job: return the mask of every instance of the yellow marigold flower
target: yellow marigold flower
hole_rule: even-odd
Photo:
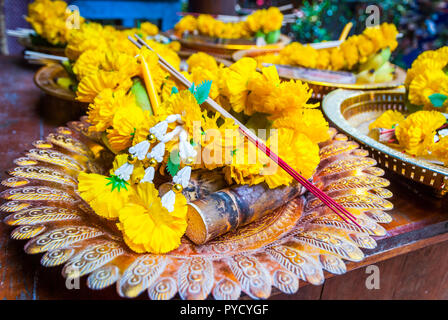
[[[107,33],[101,25],[97,23],[86,23],[81,25],[80,29],[76,29],[72,30],[68,38],[68,43],[65,51],[66,55],[69,59],[73,61],[77,59],[82,53],[89,49],[104,48],[104,49],[108,48],[107,43],[106,37]]]
[[[280,79],[277,70],[275,66],[269,66],[261,69],[261,74],[257,73],[253,78],[249,80],[247,87],[250,92],[247,101],[247,105],[245,111],[246,114],[251,115],[255,112],[268,113],[269,109],[264,106],[266,99],[271,93],[280,83]]]
[[[312,94],[312,91],[307,84],[297,80],[292,80],[283,82],[276,86],[266,99],[264,106],[264,113],[270,114],[269,118],[273,120],[288,114],[289,113],[302,108],[315,107],[318,105],[310,105],[306,104]]]
[[[318,54],[318,56],[316,64],[316,68],[321,69],[330,69],[331,65],[331,60],[330,62],[331,57],[330,52],[329,50],[321,49],[322,50],[317,50]]]
[[[104,59],[104,51],[101,49],[89,49],[82,53],[79,57],[74,63],[72,68],[78,79],[79,80],[86,76],[95,72],[100,68],[101,64]]]
[[[168,47],[176,52],[180,51],[181,47],[181,45],[179,41],[171,41],[168,45]]]
[[[305,135],[314,143],[318,143],[323,142],[329,139],[328,131],[329,127],[328,123],[325,119],[321,111],[317,109],[299,109],[294,112],[286,114],[282,117],[277,119],[273,122],[273,128],[288,128],[294,130],[295,134],[301,133]]]
[[[430,146],[433,144],[434,140],[435,131],[439,128],[446,122],[446,118],[440,112],[432,111],[419,111],[410,115],[403,121],[399,124],[395,131],[399,143],[410,155],[426,155]]]
[[[330,58],[332,67],[332,70],[341,70],[345,68],[346,64],[344,53],[339,48],[335,48],[331,50],[331,54]]]
[[[71,31],[66,24],[72,13],[67,8],[67,4],[65,1],[37,0],[28,5],[28,15],[26,19],[32,26],[36,33],[53,45],[64,45],[67,43],[67,39]],[[79,23],[83,24],[84,20],[81,16],[79,19]]]
[[[194,16],[188,15],[184,17],[175,25],[175,30],[178,35],[182,35],[185,31],[191,32],[195,31],[197,27],[197,20]]]
[[[145,33],[146,35],[153,36],[158,34],[159,30],[157,26],[149,22],[142,22],[140,26],[141,31]]]
[[[172,49],[168,45],[162,44],[154,40],[146,40],[146,41],[150,47],[154,50],[164,59],[172,66],[179,71],[181,60],[177,53]],[[145,56],[146,59],[147,52],[152,52],[144,46],[141,50],[141,51]]]
[[[164,80],[161,87],[161,91],[160,94],[162,102],[166,101],[171,96],[173,87],[176,87],[177,89],[177,83],[169,77],[168,77],[164,79]]]
[[[104,131],[112,125],[112,121],[114,116],[118,109],[122,107],[126,108],[127,106],[135,104],[135,97],[131,94],[127,94],[127,91],[123,89],[114,90],[109,88],[106,88],[99,93],[95,98],[93,103],[89,105],[88,120],[91,125],[88,130],[100,132]]]
[[[391,51],[395,50],[398,44],[396,39],[398,34],[398,31],[394,24],[387,23],[383,23],[380,27],[384,38],[386,43],[385,46],[390,48]]]
[[[81,172],[78,176],[78,192],[82,199],[86,201],[95,212],[98,215],[107,219],[114,219],[118,218],[119,210],[125,206],[128,201],[129,197],[132,193],[132,189],[128,186],[125,188],[116,188],[112,189],[110,178],[98,174]]]
[[[266,10],[266,19],[264,22],[263,27],[263,31],[266,33],[273,31],[279,30],[281,28],[283,20],[283,15],[280,10],[276,7],[271,7]]]
[[[110,146],[114,152],[119,152],[131,146],[136,132],[141,128],[146,128],[149,130],[150,117],[148,111],[143,111],[140,107],[136,106],[135,103],[125,107],[119,108],[115,113],[113,118],[112,125],[113,128],[107,130],[107,137]]]
[[[405,119],[404,115],[400,112],[395,110],[387,110],[382,114],[374,121],[369,125],[369,129],[371,130],[377,128],[392,129],[403,121],[405,120]]]
[[[93,102],[94,98],[103,90],[108,88],[112,89],[116,89],[121,88],[127,91],[132,85],[132,81],[129,76],[118,71],[108,72],[103,70],[99,70],[98,72],[90,74],[82,78],[78,85],[77,92],[77,100],[83,102]]]
[[[441,70],[433,70],[429,69],[424,71],[417,75],[415,77],[412,81],[409,86],[408,98],[411,103],[417,105],[432,106],[429,96],[435,93],[438,93],[448,95],[448,75]],[[445,101],[444,105],[448,107],[448,101]]]
[[[413,79],[418,75],[422,73],[427,70],[439,70],[445,67],[448,63],[448,46],[439,49],[435,51],[431,50],[426,51],[419,55],[415,61],[412,64],[411,68],[407,70],[407,73],[405,82],[405,86],[408,88]]]
[[[231,150],[225,149],[226,154],[223,155],[223,159],[227,161],[229,154],[231,157],[231,162],[223,168],[223,172],[225,175],[226,181],[230,184],[236,183],[237,184],[247,184],[251,185],[263,182],[265,178],[259,174],[263,169],[263,164],[260,160],[260,157],[264,159],[260,151],[251,143],[245,139],[240,147],[235,146],[235,149]]]
[[[433,144],[430,149],[433,156],[437,157],[437,159],[443,162],[447,167],[448,165],[448,136],[446,136],[441,138],[438,142]]]
[[[221,119],[218,113],[210,117],[208,115],[206,110],[203,110],[203,117],[202,128],[204,133],[199,137],[202,150],[201,163],[198,167],[212,170],[218,167],[222,167],[225,161],[233,155],[232,151],[238,149],[242,149],[241,145],[245,142],[240,135],[237,126],[232,119]],[[223,124],[217,124],[223,120]],[[237,138],[233,139],[236,133]]]
[[[377,52],[382,49],[387,47],[387,41],[384,36],[380,26],[374,26],[372,27],[368,27],[364,30],[363,34],[371,40],[374,48],[374,52]]]
[[[187,202],[184,196],[180,193],[176,194],[176,198],[174,211],[170,212],[162,206],[161,199],[157,190],[152,183],[141,183],[137,185],[135,194],[131,196],[125,205],[119,212],[119,222],[118,227],[122,232],[125,243],[134,251],[138,253],[145,252],[159,254],[166,253],[179,247],[181,238],[185,232],[187,225]]]
[[[206,53],[202,52],[198,52],[193,54],[188,58],[186,62],[188,66],[188,71],[191,73],[194,68],[199,67],[206,70],[215,71],[218,69],[218,65],[214,57]]]
[[[104,60],[102,63],[102,69],[106,71],[118,71],[128,75],[128,77],[132,77],[136,76],[140,74],[141,67],[137,61],[134,56],[131,56],[127,54],[112,50],[106,51]]]
[[[180,114],[187,130],[192,137],[193,131],[195,121],[200,125],[202,118],[202,113],[201,109],[192,93],[188,90],[183,90],[178,93],[174,94],[163,103],[163,107],[168,110],[171,110],[171,113],[176,114]]]
[[[359,60],[362,64],[363,60],[365,60],[371,55],[375,53],[374,50],[374,46],[372,42],[368,37],[362,34],[356,38],[356,42],[358,47],[359,52],[359,56],[363,58]]]
[[[356,39],[352,37],[344,41],[340,46],[341,50],[344,54],[345,59],[347,66],[349,70],[358,63],[359,56],[358,51],[358,49],[356,45]]]
[[[245,109],[247,96],[249,92],[247,86],[249,80],[253,77],[256,72],[256,66],[257,64],[255,60],[251,58],[243,58],[233,64],[222,73],[223,80],[220,86],[220,93],[227,98],[232,108],[236,112],[240,112]]]
[[[319,55],[318,50],[317,50],[309,45],[303,45],[297,42],[293,42],[287,46],[284,50],[285,50],[284,54],[286,54],[291,62],[293,64],[301,66],[308,68],[316,68],[317,62]]]
[[[301,133],[296,134],[293,129],[281,128],[277,130],[277,132],[270,137],[267,144],[272,148],[275,140],[277,140],[278,155],[294,169],[307,179],[311,177],[320,161],[318,143],[313,143],[307,136]],[[275,188],[281,185],[288,185],[294,180],[288,173],[278,166],[272,163],[273,167],[265,167],[262,173],[266,183],[267,183],[270,188]]]
[[[219,89],[218,85],[219,79],[219,74],[218,69],[217,69],[213,71],[208,69],[204,69],[204,68],[200,66],[196,66],[193,70],[191,74],[191,81],[197,85],[201,84],[203,81],[208,80],[212,81],[211,89],[209,93],[209,97],[213,99],[217,98],[219,94]]]

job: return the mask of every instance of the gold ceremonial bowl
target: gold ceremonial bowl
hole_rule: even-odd
[[[405,100],[405,90],[403,87],[392,90],[374,91],[335,90],[326,96],[323,101],[322,106],[324,112],[329,121],[342,132],[350,136],[368,150],[371,157],[377,160],[379,166],[396,173],[409,179],[416,182],[421,183],[432,188],[438,196],[445,196],[448,190],[448,168],[434,163],[422,158],[412,156],[379,142],[368,135],[369,132],[368,125],[380,115],[387,110],[396,110],[406,113]]]
[[[358,84],[350,84],[330,82],[322,81],[318,81],[300,78],[279,74],[282,79],[290,80],[291,79],[300,80],[307,83],[313,91],[312,97],[315,99],[321,100],[332,91],[337,89],[358,90],[374,90],[395,88],[403,84],[406,77],[406,71],[395,65],[395,78],[391,81],[378,83]],[[243,57],[254,57],[260,55],[279,52],[281,49],[266,49],[256,49],[242,50],[235,52],[232,56],[233,60],[237,61]]]

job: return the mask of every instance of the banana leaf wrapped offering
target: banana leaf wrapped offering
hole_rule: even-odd
[[[243,59],[228,67],[218,65],[212,57],[200,52],[188,58],[189,71],[182,74],[193,83],[187,88],[184,82],[169,78],[159,62],[159,55],[143,46],[132,59],[112,55],[107,58],[119,69],[110,72],[121,76],[110,83],[104,79],[102,69],[90,74],[91,81],[86,81],[78,94],[90,101],[88,116],[89,128],[115,156],[108,176],[85,172],[78,176],[78,193],[98,216],[115,222],[129,248],[137,252],[166,253],[178,247],[184,234],[196,243],[204,243],[224,233],[254,221],[300,195],[303,189],[293,178],[238,130],[239,123],[251,128],[260,139],[266,141],[266,148],[277,154],[304,178],[309,180],[319,163],[319,143],[328,139],[328,124],[315,104],[306,103],[311,94],[307,85],[297,81],[280,82],[275,67],[267,67],[258,72],[255,59]],[[220,103],[233,118],[224,117],[219,113],[204,107],[210,96]]]

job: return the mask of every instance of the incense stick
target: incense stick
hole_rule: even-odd
[[[344,28],[338,40],[342,42],[345,41],[348,36],[349,33],[353,25],[353,23],[352,22],[348,22],[344,27]]]
[[[260,150],[262,151],[298,182],[314,195],[346,222],[350,223],[345,219],[344,215],[359,227],[361,227],[355,220],[357,219],[338,203],[297,172],[282,159],[268,148],[260,138],[259,138],[228,112],[212,99],[210,97],[206,99],[205,104],[206,104],[224,117],[232,119],[238,126],[241,133]],[[180,72],[173,67],[147,44],[146,42],[137,35],[134,35],[137,40],[137,42],[130,36],[128,36],[129,40],[139,48],[143,45],[158,55],[160,65],[186,87],[189,88],[191,84]]]

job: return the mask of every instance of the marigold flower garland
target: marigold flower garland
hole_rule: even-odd
[[[441,111],[448,111],[448,45],[437,50],[432,50],[426,51],[419,55],[407,72],[405,83],[408,101],[408,108],[414,111],[424,109],[432,109],[437,108]]]
[[[66,45],[71,29],[67,26],[67,22],[73,13],[67,8],[67,2],[60,0],[36,0],[28,5],[28,15],[25,19],[29,22],[37,34],[39,36],[51,45],[61,47]],[[79,17],[79,23],[81,24],[84,22],[84,18]]]
[[[378,26],[366,28],[362,34],[351,36],[338,47],[322,49],[316,49],[309,45],[303,45],[297,42],[292,42],[284,48],[277,54],[266,54],[255,57],[259,65],[266,63],[290,65],[308,68],[312,68],[337,71],[341,70],[358,72],[357,78],[357,82],[361,83],[366,82],[375,82],[390,81],[392,78],[393,68],[388,62],[391,53],[397,46],[397,41],[396,39],[398,32],[394,24],[384,23]]]
[[[203,35],[219,38],[232,39],[256,37],[264,37],[267,43],[273,43],[277,42],[283,19],[283,15],[277,7],[271,7],[268,9],[260,9],[247,16],[243,21],[227,23],[214,18],[210,15],[206,14],[201,14],[196,18],[190,15],[184,17],[175,25],[175,31],[180,37],[185,33],[193,33],[197,32]]]
[[[413,156],[419,156],[435,158],[448,166],[448,155],[446,149],[448,138],[448,125],[446,115],[436,111],[418,111],[406,117],[398,111],[388,110],[370,124],[369,129],[379,131],[379,141],[396,145],[407,153]]]

